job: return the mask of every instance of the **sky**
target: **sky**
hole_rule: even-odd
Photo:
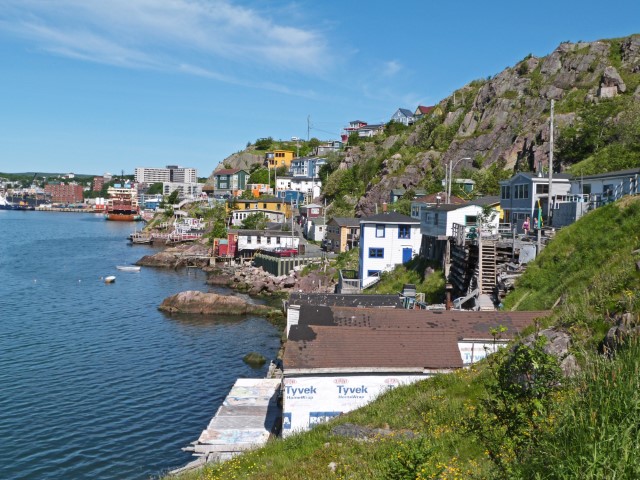
[[[0,0],[0,172],[70,172],[84,174],[133,173],[135,167],[163,167],[169,164],[195,168],[206,178],[223,159],[261,137],[338,139],[341,129],[354,119],[383,124],[400,107],[414,110],[419,105],[433,105],[472,80],[497,74],[530,54],[544,57],[564,41],[591,41],[640,33],[640,1],[620,0],[613,5],[589,0],[540,0],[536,2],[457,0],[373,0],[247,1],[225,0]]]

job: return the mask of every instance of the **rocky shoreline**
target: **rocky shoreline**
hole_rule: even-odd
[[[292,270],[289,274],[276,277],[246,261],[238,263],[220,263],[212,266],[208,248],[200,242],[169,247],[154,254],[144,256],[135,264],[148,267],[177,269],[187,267],[201,268],[208,276],[206,285],[224,287],[253,296],[279,298],[292,292],[315,293],[333,293],[335,289],[335,271],[332,267],[325,270],[312,270],[303,275],[300,270]],[[233,295],[222,295],[191,291],[180,293],[164,300],[159,308],[169,313],[224,314],[230,315],[243,314],[260,314],[271,318],[276,314],[273,308],[253,304]]]

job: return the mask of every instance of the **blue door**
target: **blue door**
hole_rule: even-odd
[[[409,262],[412,258],[412,248],[408,247],[410,248],[403,248],[403,263],[405,263]]]

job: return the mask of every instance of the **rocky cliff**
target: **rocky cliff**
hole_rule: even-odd
[[[640,95],[640,34],[621,39],[574,43],[564,43],[548,56],[541,58],[531,56],[491,78],[472,82],[439,103],[430,118],[423,119],[398,140],[394,141],[388,155],[382,154],[380,177],[372,179],[365,187],[365,192],[355,206],[356,215],[370,215],[381,202],[388,201],[390,190],[394,188],[413,188],[424,184],[425,177],[439,167],[442,175],[444,165],[457,162],[456,170],[486,168],[497,163],[503,168],[513,171],[531,171],[548,165],[550,130],[550,100],[555,100],[555,134],[575,121],[577,111],[582,105],[617,96],[633,96],[637,102]],[[370,159],[373,152],[361,147],[350,154],[349,165],[356,165]],[[375,155],[381,156],[380,147]]]

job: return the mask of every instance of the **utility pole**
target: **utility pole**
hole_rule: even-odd
[[[548,177],[549,181],[548,190],[548,211],[547,224],[551,224],[552,206],[552,197],[553,165],[554,132],[554,101],[552,98],[551,102],[550,117],[550,139],[549,162],[549,168]],[[534,194],[532,191],[532,195]]]

